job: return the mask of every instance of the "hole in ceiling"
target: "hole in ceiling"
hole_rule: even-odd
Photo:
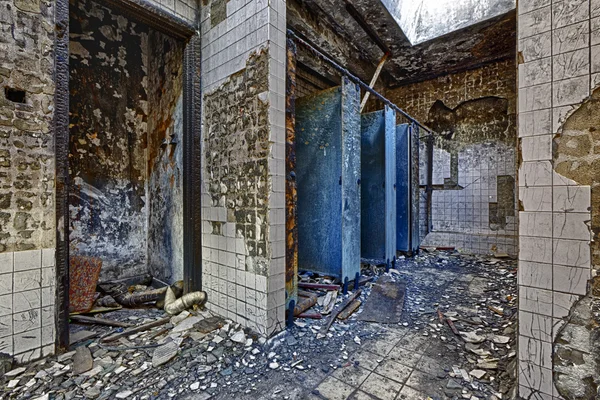
[[[515,9],[515,0],[381,0],[405,34],[412,45],[416,45],[503,14]]]

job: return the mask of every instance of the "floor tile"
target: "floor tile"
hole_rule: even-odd
[[[376,368],[374,372],[378,374],[391,379],[397,382],[401,383],[405,383],[412,371],[412,368],[388,359],[383,362]]]
[[[399,394],[396,399],[397,400],[426,400],[428,396],[427,396],[422,393],[415,390],[410,387],[405,385],[401,390]]]
[[[345,383],[355,387],[359,387],[365,380],[369,375],[372,372],[368,370],[359,366],[350,365],[352,366],[339,368],[333,372],[332,376],[336,378]]]
[[[394,400],[402,387],[402,384],[377,374],[372,373],[361,386],[359,389],[378,398],[384,400]]]
[[[384,357],[366,350],[361,350],[350,357],[352,361],[359,361],[359,366],[371,371],[375,369],[379,364],[376,360],[383,360]]]
[[[442,398],[446,397],[444,396],[443,386],[447,383],[445,379],[440,379],[434,376],[420,371],[414,370],[411,374],[405,385],[406,385],[414,389],[416,388],[424,394],[428,396],[438,396]]]
[[[347,399],[350,400],[378,400],[378,399],[362,391],[358,390],[357,390]]]
[[[389,358],[409,367],[414,367],[422,357],[422,354],[418,353],[413,350],[409,350],[401,347],[396,346],[389,354],[388,358]]]
[[[327,378],[316,388],[322,396],[328,400],[346,400],[355,389],[348,385],[335,378],[331,376]]]

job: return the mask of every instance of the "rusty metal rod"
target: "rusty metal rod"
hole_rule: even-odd
[[[328,56],[315,48],[309,43],[297,36],[295,32],[289,29],[288,29],[286,34],[302,45],[307,48],[316,56],[326,62],[343,75],[347,76],[351,80],[357,84],[366,91],[375,96],[386,105],[402,115],[403,116],[410,121],[414,123],[430,134],[434,133],[431,129],[427,127],[403,110],[389,100],[378,92],[370,87],[358,77],[354,75],[348,70],[341,66]]]

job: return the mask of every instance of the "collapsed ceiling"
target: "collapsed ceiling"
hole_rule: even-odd
[[[380,79],[385,86],[392,87],[429,79],[449,73],[475,68],[486,63],[515,56],[516,42],[516,14],[514,9],[508,12],[467,27],[413,46],[381,0],[288,0],[288,27],[311,42],[347,67],[365,81],[370,80],[381,57],[388,51],[392,54],[385,65]]]

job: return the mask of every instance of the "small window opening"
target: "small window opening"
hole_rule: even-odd
[[[5,95],[6,99],[12,102],[17,103],[26,103],[26,95],[24,90],[17,89],[13,88],[5,87]]]

